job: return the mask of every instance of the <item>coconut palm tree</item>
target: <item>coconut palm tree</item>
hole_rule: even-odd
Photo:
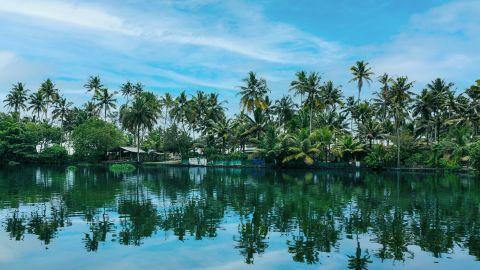
[[[283,159],[282,163],[287,163],[293,160],[302,160],[307,165],[313,165],[316,156],[320,151],[312,142],[312,137],[309,131],[305,129],[301,129],[292,139],[292,145],[289,149],[290,154]]]
[[[345,159],[350,162],[353,158],[356,162],[356,157],[360,154],[364,152],[364,148],[363,144],[359,141],[355,139],[350,135],[346,135],[336,144],[333,150],[335,152],[336,152],[339,157]]]
[[[256,74],[251,71],[246,78],[242,80],[245,85],[239,87],[241,91],[237,94],[241,96],[241,103],[242,111],[247,110],[247,112],[253,112],[256,108],[265,109],[266,105],[264,100],[269,91],[265,78],[258,78]]]
[[[27,94],[29,90],[25,89],[25,84],[19,82],[13,85],[11,90],[7,95],[5,101],[4,99],[5,107],[7,107],[11,110],[13,109],[18,121],[20,118],[20,111],[26,109],[26,105],[25,103],[27,100]]]
[[[126,101],[127,105],[129,101],[129,97],[133,95],[135,90],[134,88],[134,84],[133,84],[129,81],[128,81],[120,86],[120,91],[125,98],[127,99],[127,103]]]
[[[359,126],[359,136],[365,140],[368,141],[370,150],[372,147],[372,143],[374,140],[381,139],[384,137],[384,133],[382,123],[372,118],[368,118],[366,121],[362,122]]]
[[[232,134],[232,120],[225,117],[223,117],[222,120],[218,121],[214,121],[211,119],[209,120],[210,124],[210,132],[212,133],[220,140],[221,144],[221,150],[224,154],[227,146],[227,143]]]
[[[134,85],[133,86],[133,95],[135,96],[140,94],[145,91],[145,87],[142,83],[138,82]]]
[[[70,111],[70,109],[73,104],[72,102],[67,102],[66,98],[61,97],[60,96],[54,106],[54,108],[52,112],[52,118],[56,120],[60,120],[61,124],[62,128],[63,127],[68,115]]]
[[[273,112],[276,116],[277,120],[283,128],[284,131],[286,131],[286,126],[288,122],[292,119],[295,113],[296,105],[289,96],[283,96],[280,100],[276,100],[274,105],[272,107]]]
[[[432,97],[431,107],[433,115],[433,119],[435,123],[434,128],[434,137],[437,144],[440,136],[442,122],[444,122],[445,118],[449,113],[448,111],[450,98],[452,94],[451,89],[454,84],[452,83],[446,83],[443,79],[438,78],[427,84],[427,88],[430,93]]]
[[[46,117],[48,116],[49,106],[55,104],[59,97],[59,91],[51,79],[46,79],[41,85],[39,89],[40,92],[42,92],[46,102],[45,118]]]
[[[242,135],[243,136],[247,137],[252,135],[256,138],[257,142],[260,140],[260,137],[262,133],[265,129],[268,123],[268,119],[267,117],[263,112],[261,108],[256,108],[253,113],[253,117],[249,117],[251,116],[245,114],[245,117],[243,118],[245,122],[244,123],[246,127],[246,129]]]
[[[108,89],[107,88],[103,88],[97,92],[96,93],[94,97],[94,99],[96,102],[96,106],[100,108],[103,108],[104,112],[104,120],[107,121],[107,111],[108,111],[113,108],[114,110],[116,107],[116,98],[114,98],[117,92],[109,93]]]
[[[409,82],[408,77],[404,76],[403,77],[399,77],[392,81],[391,92],[391,105],[390,112],[394,120],[395,131],[396,133],[397,155],[397,167],[400,167],[400,148],[401,150],[400,141],[400,130],[405,121],[408,116],[408,109],[411,102],[411,97],[413,94],[410,90],[413,86],[413,82]]]
[[[164,109],[165,110],[163,115],[164,117],[164,130],[166,130],[167,126],[167,119],[169,119],[170,118],[172,114],[171,111],[174,107],[176,105],[176,101],[175,100],[170,93],[166,93],[161,97],[160,98],[160,104]]]
[[[358,98],[357,102],[361,101],[360,100],[360,96],[361,92],[364,82],[367,82],[369,85],[372,80],[371,77],[373,74],[370,67],[368,67],[368,62],[362,61],[357,61],[355,65],[351,67],[350,68],[351,74],[352,72],[353,77],[350,81],[350,82],[355,81],[357,82],[358,92]]]
[[[31,110],[34,115],[36,115],[35,121],[39,121],[40,119],[40,113],[45,113],[46,111],[46,105],[47,103],[45,99],[44,95],[42,91],[38,91],[30,95],[29,100],[29,105],[28,110]]]
[[[89,118],[92,117],[98,117],[100,113],[99,107],[92,101],[87,101],[83,106],[86,113]]]
[[[158,117],[161,111],[161,107],[157,99],[153,93],[148,92],[144,92],[135,96],[134,100],[132,101],[131,105],[124,105],[120,110],[120,121],[124,129],[128,130],[134,135],[136,139],[137,149],[137,162],[140,162],[140,155],[139,155],[141,140],[141,133],[146,130],[151,130],[157,122]]]
[[[294,96],[300,95],[301,98],[300,103],[303,104],[303,98],[306,92],[307,80],[307,73],[304,71],[300,71],[295,74],[296,78],[296,79],[291,82],[289,91],[294,91]]]
[[[337,106],[342,106],[343,104],[343,100],[342,102],[343,95],[340,87],[336,87],[333,83],[332,81],[327,81],[321,88],[321,97],[325,106],[331,108],[335,110]]]
[[[99,76],[97,75],[95,76],[90,76],[86,84],[84,84],[84,86],[87,90],[87,92],[93,92],[94,96],[98,93],[104,88],[103,84],[102,84]]]
[[[300,72],[295,75],[297,75],[297,79],[291,82],[291,89],[295,90],[298,93],[303,93],[307,96],[303,105],[309,110],[309,132],[313,131],[312,130],[313,112],[314,107],[320,107],[321,99],[321,93],[320,89],[321,87],[320,83],[321,77],[315,72],[310,73],[305,79],[303,72]]]

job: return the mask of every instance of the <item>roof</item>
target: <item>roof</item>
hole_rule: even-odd
[[[122,151],[137,153],[137,149],[136,147],[128,146],[122,146],[115,148],[109,151],[114,152],[115,150],[119,151],[117,150],[124,150]],[[147,153],[141,149],[139,149],[138,153]]]

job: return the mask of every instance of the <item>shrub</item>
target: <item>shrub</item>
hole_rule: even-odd
[[[460,167],[459,161],[457,159],[446,157],[442,157],[439,161],[441,167],[447,169],[459,169]]]
[[[469,151],[470,161],[470,165],[477,170],[480,170],[480,141],[477,141],[477,142],[471,145]]]
[[[136,168],[133,164],[125,163],[117,163],[119,164],[114,164],[109,167],[110,171],[115,172],[131,172],[135,170]]]
[[[396,153],[394,148],[390,147],[386,147],[382,145],[373,145],[372,149],[371,150],[364,159],[365,165],[368,167],[376,169],[388,166],[394,165],[395,163],[396,157]]]
[[[57,144],[46,148],[42,151],[39,155],[38,161],[44,163],[59,163],[64,162],[68,160],[68,153],[66,149],[62,146]]]

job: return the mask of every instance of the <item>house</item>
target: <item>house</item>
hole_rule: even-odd
[[[107,157],[109,161],[136,161],[137,159],[137,147],[127,146],[122,146],[111,149],[107,153]],[[144,151],[141,149],[139,149],[140,161],[144,161],[148,156],[148,153]]]

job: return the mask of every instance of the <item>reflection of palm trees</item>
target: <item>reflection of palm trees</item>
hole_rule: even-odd
[[[357,237],[357,246],[356,250],[355,255],[349,255],[348,258],[348,269],[360,270],[364,270],[368,269],[367,265],[372,262],[368,253],[368,250],[365,252],[366,254],[362,256],[362,251],[360,247],[360,244],[358,240],[358,235]]]
[[[23,240],[25,231],[26,230],[25,221],[25,217],[21,216],[20,216],[18,210],[13,212],[12,216],[7,218],[6,221],[6,232],[8,232],[11,239],[15,239],[17,241]]]
[[[240,250],[241,255],[245,256],[245,262],[248,264],[252,264],[254,261],[254,254],[261,254],[265,251],[268,246],[268,244],[265,240],[268,233],[268,227],[262,219],[258,211],[254,211],[253,216],[251,221],[242,222],[239,226],[239,238],[235,239],[237,243],[236,248]]]
[[[84,239],[85,247],[87,251],[96,251],[98,248],[99,242],[105,242],[107,237],[108,233],[113,231],[113,227],[114,223],[109,220],[108,214],[106,214],[104,208],[104,212],[102,216],[102,220],[99,220],[97,217],[94,221],[90,223],[90,230],[91,234],[86,232]]]

